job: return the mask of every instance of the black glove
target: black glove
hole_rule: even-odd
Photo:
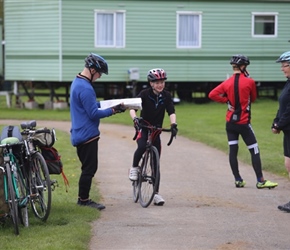
[[[113,107],[112,106],[113,114],[125,112],[126,108],[123,104],[118,104],[120,105],[117,105]]]
[[[273,123],[271,129],[273,129],[280,130],[276,123]]]
[[[140,123],[142,119],[142,118],[135,117],[133,120],[134,126],[134,127],[137,131],[140,130]]]
[[[172,124],[171,125],[171,133],[173,137],[176,137],[178,131],[177,126],[177,125],[178,124],[174,123]]]

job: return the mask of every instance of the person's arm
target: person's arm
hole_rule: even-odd
[[[216,87],[212,90],[210,92],[208,96],[211,100],[216,101],[214,102],[226,103],[228,102],[228,98],[223,88],[223,84],[222,83]]]
[[[176,114],[174,113],[169,116],[170,120],[170,124],[176,124]]]
[[[133,121],[134,119],[135,118],[137,117],[136,110],[132,109],[131,109],[129,113]]]
[[[257,97],[257,88],[254,80],[253,80],[252,84],[253,88],[252,86],[251,97],[251,102],[255,102],[255,101]]]

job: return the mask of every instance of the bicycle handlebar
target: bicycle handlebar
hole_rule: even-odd
[[[165,132],[171,132],[171,129],[161,128],[155,127],[157,126],[147,125],[142,125],[144,124],[140,125],[140,128],[146,128],[150,130],[159,130]],[[167,144],[167,146],[170,146],[173,140],[173,136],[174,137],[172,133],[171,134],[170,138]],[[135,133],[134,138],[133,136],[133,140],[137,140],[136,139],[140,130],[136,130]]]

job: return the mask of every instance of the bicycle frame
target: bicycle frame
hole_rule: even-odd
[[[157,149],[154,145],[154,142],[158,136],[163,132],[161,131],[170,132],[172,129],[159,128],[150,124],[150,123],[142,119],[142,125],[141,123],[138,131],[137,129],[133,140],[137,139],[138,135],[144,127],[148,133],[148,137],[147,139],[145,152],[144,152],[140,161],[141,162],[138,176],[138,180],[132,182],[133,188],[133,199],[135,203],[139,200],[142,207],[148,207],[152,201],[157,190],[159,183],[160,179],[159,164],[159,153]],[[171,133],[171,137],[167,145],[169,146],[174,138]]]
[[[58,184],[55,182],[51,183],[51,181],[46,163],[42,155],[39,151],[33,140],[33,136],[37,133],[35,128],[36,126],[36,121],[34,120],[27,123],[22,123],[20,127],[24,130],[20,133],[24,136],[24,146],[23,150],[24,155],[22,161],[23,167],[25,168],[27,175],[27,183],[31,199],[30,200],[32,210],[36,217],[43,221],[47,220],[49,216],[51,208],[51,197],[52,185]],[[43,131],[38,130],[38,134]]]
[[[12,219],[14,226],[16,236],[19,234],[18,219],[20,218],[21,222],[26,226],[28,226],[27,204],[29,199],[29,197],[23,176],[19,165],[15,156],[12,151],[13,145],[20,145],[20,142],[9,144],[9,139],[6,144],[1,144],[0,146],[3,150],[3,161],[4,159],[3,167],[0,167],[3,173],[4,191],[5,202],[9,205],[9,213]]]

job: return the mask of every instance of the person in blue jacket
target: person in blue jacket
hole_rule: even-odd
[[[92,83],[104,74],[108,74],[108,65],[105,59],[97,54],[91,53],[85,59],[85,66],[82,72],[77,75],[73,81],[71,86],[70,93],[71,137],[71,144],[76,147],[77,154],[81,164],[81,174],[78,182],[79,187],[77,204],[80,205],[93,207],[99,210],[105,209],[104,205],[95,202],[91,200],[89,195],[91,187],[92,179],[97,171],[98,167],[98,141],[100,137],[99,125],[101,118],[108,117],[114,114],[124,112],[125,108],[123,104],[120,104],[111,108],[100,110],[100,104],[97,100],[96,94],[93,88]]]
[[[281,130],[283,133],[283,141],[284,157],[284,161],[285,167],[288,172],[290,178],[290,51],[287,51],[278,58],[276,62],[281,64],[281,70],[284,74],[287,79],[286,83],[283,88],[278,100],[279,102],[279,107],[276,116],[273,121],[272,128],[272,132],[275,134],[279,134]],[[278,208],[283,211],[290,212],[290,202],[283,205],[279,205]]]

